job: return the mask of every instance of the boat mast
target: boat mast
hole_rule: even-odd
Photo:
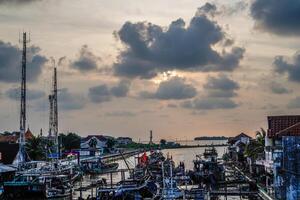
[[[23,32],[22,36],[23,36],[22,40],[20,38],[19,40],[20,44],[22,42],[23,46],[22,53],[21,74],[21,93],[20,98],[21,96],[20,115],[20,127],[19,146],[19,150],[17,155],[14,161],[14,164],[18,164],[18,165],[26,161],[25,141],[26,120],[26,61],[27,63],[26,58],[27,45],[30,41],[30,39],[27,39],[27,33]]]

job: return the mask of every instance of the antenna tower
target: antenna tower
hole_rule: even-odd
[[[22,40],[20,39],[19,38],[19,42],[23,44],[22,54],[21,73],[21,92],[20,117],[20,127],[19,146],[19,150],[17,155],[14,161],[14,164],[18,164],[22,163],[26,161],[25,142],[26,119],[26,61],[27,63],[26,58],[27,45],[30,41],[30,39],[27,39],[27,33],[23,31],[23,36]]]
[[[54,63],[54,67],[53,80],[51,93],[49,96],[50,111],[49,120],[49,138],[53,140],[56,147],[56,151],[58,154],[58,114],[57,95],[57,69],[55,65],[55,60]]]

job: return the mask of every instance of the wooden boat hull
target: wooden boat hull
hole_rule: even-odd
[[[45,197],[45,193],[46,189],[45,185],[41,184],[36,184],[26,183],[20,184],[8,183],[4,183],[3,189],[4,189],[3,195],[7,198],[9,199],[12,198],[26,198],[39,197],[41,198]]]
[[[119,166],[119,164],[117,163],[113,163],[111,164],[106,164],[108,165],[104,168],[100,168],[88,169],[84,169],[84,172],[90,174],[103,174],[112,172],[117,170]]]

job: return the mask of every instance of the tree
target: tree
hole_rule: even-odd
[[[79,149],[80,147],[81,137],[75,133],[69,133],[66,135],[62,133],[58,136],[60,137],[61,145],[64,150],[70,151],[74,149]]]
[[[258,130],[256,133],[256,139],[254,140],[249,142],[246,147],[244,153],[245,156],[248,157],[255,159],[257,159],[259,155],[260,154],[264,153],[265,140],[266,132],[262,127],[259,132]]]
[[[165,139],[161,139],[160,141],[160,145],[163,146],[165,146],[167,141]]]
[[[35,137],[32,138],[27,140],[26,145],[25,144],[26,151],[30,159],[35,160],[44,160],[47,158],[48,148],[54,145],[48,141],[48,140],[38,136],[38,137],[33,136]]]
[[[114,147],[116,143],[116,141],[114,139],[110,138],[108,138],[107,141],[107,148],[110,149]]]

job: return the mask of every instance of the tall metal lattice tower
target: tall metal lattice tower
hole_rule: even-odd
[[[58,153],[58,114],[57,95],[57,70],[54,61],[54,66],[53,83],[51,93],[49,96],[50,111],[49,116],[49,139],[53,140],[54,143],[56,147],[56,153]]]
[[[27,37],[27,33],[23,32],[22,36],[23,36],[21,41],[20,39],[20,44],[22,41],[23,46],[22,53],[21,74],[21,94],[20,117],[20,127],[19,146],[19,150],[17,155],[14,161],[14,164],[18,164],[18,165],[26,161],[26,157],[27,155],[25,149],[25,140],[26,120],[26,61],[27,63],[26,58],[27,45],[30,41]]]

